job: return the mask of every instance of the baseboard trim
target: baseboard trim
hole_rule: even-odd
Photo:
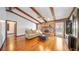
[[[16,36],[19,37],[26,35],[24,34],[20,35]]]
[[[12,35],[16,33],[14,33],[9,33],[6,35]]]

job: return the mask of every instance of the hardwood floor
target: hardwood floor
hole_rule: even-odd
[[[54,36],[49,36],[47,41],[46,39],[45,41],[39,39],[39,37],[34,38],[30,40],[26,39],[25,36],[21,36],[17,37],[13,35],[9,35],[7,38],[7,39],[2,49],[2,51],[68,51],[69,50],[63,38],[58,37]]]

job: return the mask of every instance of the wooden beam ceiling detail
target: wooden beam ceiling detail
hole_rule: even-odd
[[[67,18],[63,18],[61,19],[54,20],[52,21],[48,21],[51,22],[63,22],[69,19]]]
[[[54,12],[54,8],[53,7],[49,7],[54,20],[56,20],[55,13]]]
[[[9,10],[5,10],[12,13],[20,17],[30,21],[36,24],[38,24],[36,22],[32,21],[25,17],[14,12]]]
[[[40,22],[36,19],[30,15],[19,8],[17,7],[15,7],[15,8],[24,14],[28,16],[38,22],[40,23],[42,22]]]
[[[41,17],[43,21],[47,22],[44,18],[34,7],[29,7],[40,17]]]
[[[56,22],[54,23],[59,22],[65,22],[65,21],[69,19],[67,18],[61,18],[63,19],[59,19],[50,21],[47,22]],[[44,23],[43,21],[42,23]]]
[[[12,7],[9,7],[9,10],[12,10]]]
[[[54,22],[54,35],[56,35],[55,30],[55,23],[54,19],[55,20],[56,20],[54,11],[53,7],[49,7],[51,12],[52,16],[54,20],[53,20]]]
[[[69,19],[72,15],[76,8],[77,7],[73,7],[73,9],[70,14],[68,18]]]

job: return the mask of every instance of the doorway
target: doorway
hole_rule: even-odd
[[[65,32],[63,31],[65,30],[64,27],[64,22],[56,22],[55,25],[55,35],[59,37],[64,37]]]
[[[17,33],[17,22],[15,21],[7,20],[6,23],[6,32],[7,36],[10,35],[15,35],[16,37]]]

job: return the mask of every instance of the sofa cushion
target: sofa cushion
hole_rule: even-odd
[[[25,33],[28,34],[32,34],[32,30],[25,30]]]

